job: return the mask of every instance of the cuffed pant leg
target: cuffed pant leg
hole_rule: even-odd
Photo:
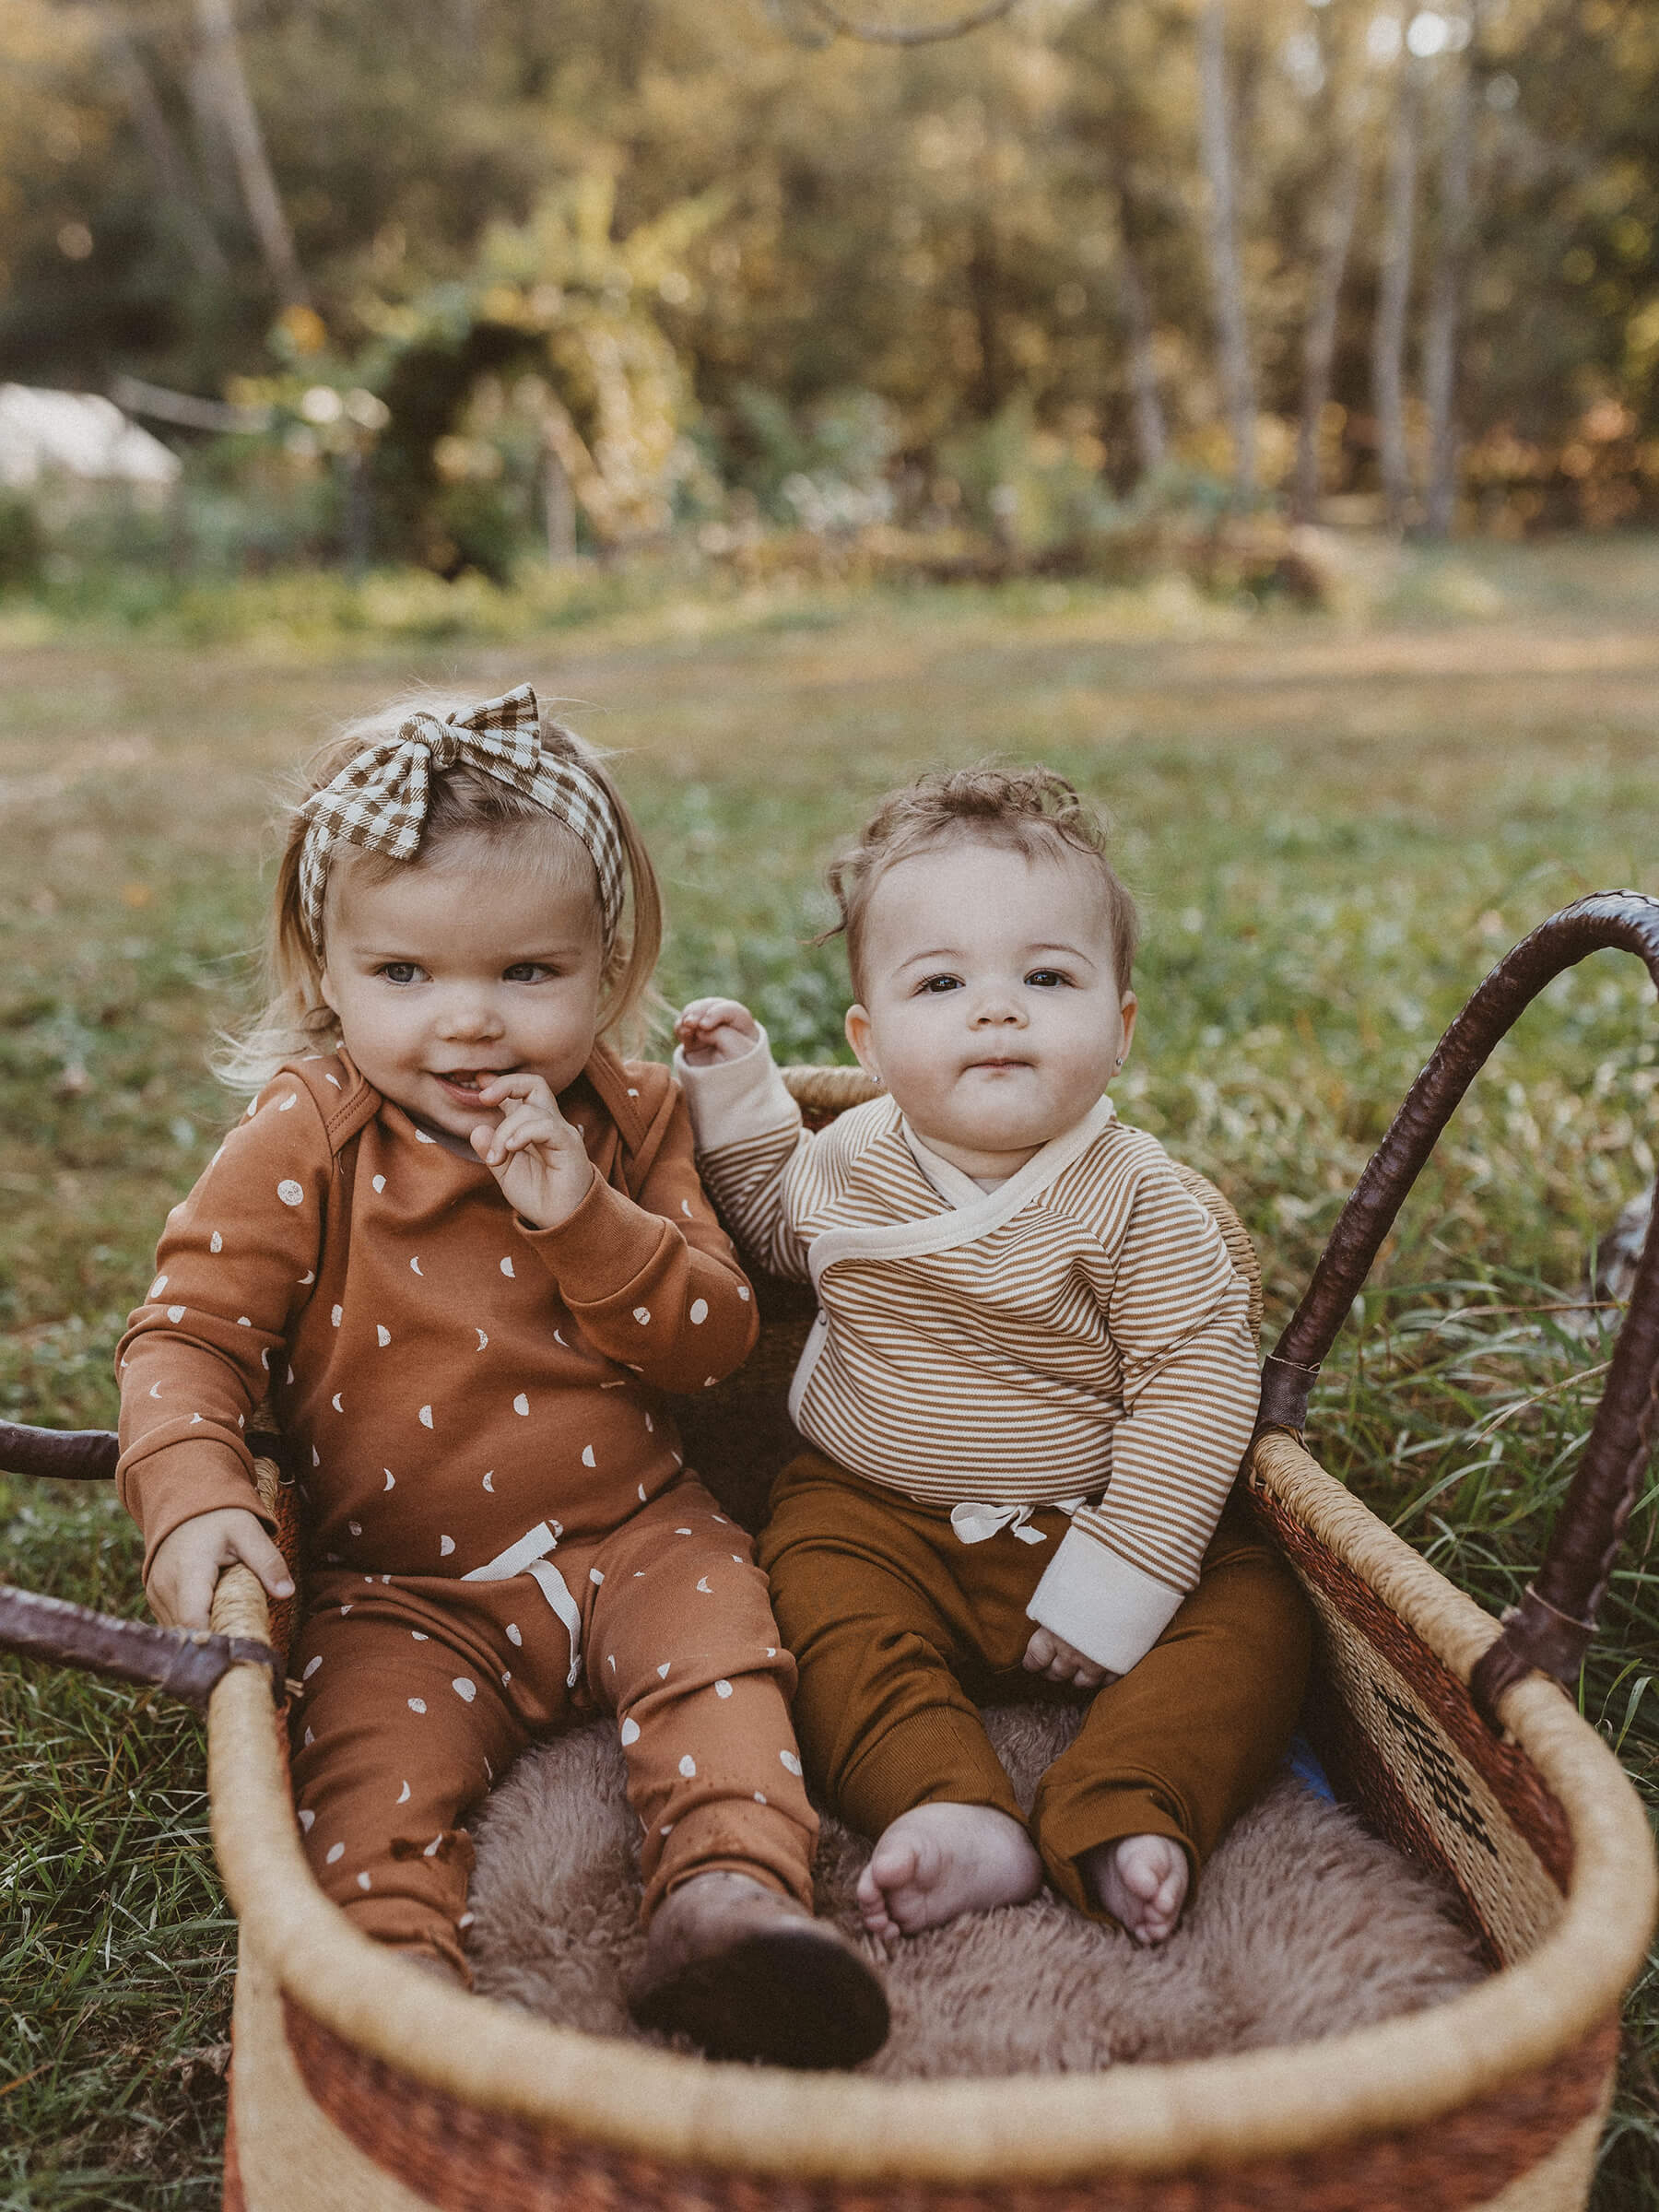
[[[781,1478],[760,1549],[782,1635],[800,1670],[794,1721],[809,1774],[850,1823],[877,1837],[900,1814],[932,1801],[990,1806],[1025,1825],[1017,1799],[958,1675],[981,1664],[968,1607],[918,1520],[813,1453],[794,1461]]]
[[[1201,1579],[1158,1642],[1125,1677],[1097,1692],[1077,1739],[1041,1778],[1033,1809],[1031,1826],[1051,1882],[1077,1910],[1104,1918],[1085,1887],[1078,1862],[1087,1851],[1128,1835],[1157,1832],[1182,1842],[1195,1877],[1225,1831],[1255,1797],[1281,1762],[1301,1705],[1311,1651],[1310,1615],[1298,1583],[1272,1545],[1257,1534],[1244,1507],[1229,1507],[1209,1548]]]
[[[394,1591],[355,1583],[357,1592],[319,1606],[306,1624],[288,1662],[303,1683],[291,1721],[293,1788],[305,1852],[319,1887],[369,1936],[385,1943],[431,1951],[470,1982],[461,1945],[474,1846],[459,1824],[527,1740],[471,1634],[446,1642],[442,1620],[429,1605],[404,1611]]]
[[[754,1563],[751,1541],[697,1482],[688,1480],[644,1508],[597,1550],[587,1661],[594,1695],[615,1707],[629,1770],[629,1798],[641,1822],[642,1910],[648,1918],[669,1889],[700,1873],[742,1872],[809,1905],[818,1820],[808,1800],[789,1705],[796,1670],[772,1614],[765,1577]]]

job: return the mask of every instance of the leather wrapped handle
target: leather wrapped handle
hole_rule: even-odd
[[[0,1648],[122,1680],[152,1683],[199,1710],[206,1708],[214,1687],[232,1666],[253,1664],[269,1671],[277,1700],[284,1696],[284,1668],[276,1652],[263,1642],[201,1630],[170,1630],[113,1617],[36,1593],[0,1585]]]
[[[1257,1432],[1270,1427],[1302,1428],[1312,1383],[1412,1184],[1477,1072],[1527,1005],[1557,975],[1600,948],[1624,948],[1643,960],[1659,989],[1659,900],[1634,891],[1607,891],[1582,899],[1547,920],[1498,964],[1452,1024],[1409,1092],[1339,1217],[1306,1293],[1266,1362]],[[1659,1214],[1657,1209],[1641,1255],[1631,1300],[1584,1453],[1556,1521],[1542,1566],[1471,1677],[1472,1696],[1488,1725],[1498,1729],[1497,1704],[1505,1691],[1534,1666],[1570,1685],[1582,1663],[1659,1426]]]
[[[81,1480],[109,1479],[113,1477],[119,1455],[119,1441],[114,1432],[99,1430],[58,1431],[0,1421],[0,1469],[7,1473],[58,1479]]]
[[[232,1665],[253,1663],[269,1670],[277,1700],[284,1696],[283,1666],[276,1652],[265,1642],[131,1621],[35,1593],[0,1584],[0,1649],[123,1680],[154,1684],[202,1710],[215,1685]],[[60,1431],[0,1421],[0,1471],[43,1478],[81,1480],[112,1479],[119,1459],[119,1439],[112,1430]],[[256,1431],[247,1439],[255,1457],[277,1455],[278,1439]]]
[[[121,1448],[116,1432],[100,1430],[63,1431],[0,1421],[0,1472],[41,1478],[76,1480],[113,1479]],[[277,1436],[257,1430],[249,1431],[246,1441],[254,1458],[280,1459],[281,1442]]]

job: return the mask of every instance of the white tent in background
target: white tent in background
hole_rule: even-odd
[[[168,447],[129,419],[113,403],[100,395],[28,387],[0,383],[0,487],[20,490],[33,486],[43,477],[66,476],[90,482],[116,482],[159,490],[171,488],[180,473],[180,460]]]

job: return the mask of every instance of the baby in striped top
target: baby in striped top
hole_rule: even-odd
[[[1282,1760],[1302,1695],[1310,1644],[1305,1607],[1291,1576],[1231,1494],[1259,1394],[1246,1291],[1213,1219],[1154,1138],[1118,1121],[1108,1091],[1135,1035],[1135,908],[1106,855],[1103,830],[1070,784],[1050,771],[979,770],[924,779],[881,802],[857,846],[831,868],[855,994],[845,1034],[882,1096],[808,1132],[749,1011],[731,999],[699,999],[679,1018],[676,1064],[691,1108],[701,1172],[728,1223],[761,1266],[813,1284],[820,1309],[791,1389],[791,1413],[808,1447],[781,1476],[761,1548],[780,1626],[800,1668],[795,1719],[809,1774],[842,1816],[878,1840],[858,1891],[866,1927],[889,1938],[1037,1894],[1045,1877],[1074,1906],[1154,1945],[1173,1932],[1204,1860]],[[979,1705],[1033,1690],[1086,1706],[1077,1736],[1022,1806],[988,1741]]]

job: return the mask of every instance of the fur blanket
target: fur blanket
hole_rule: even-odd
[[[1085,1920],[1047,1892],[1030,1904],[976,1913],[888,1947],[873,1945],[893,2005],[893,2033],[865,2071],[891,2078],[1083,2071],[1127,2061],[1166,2061],[1325,2037],[1436,2003],[1479,1977],[1481,1970],[1442,1882],[1368,1833],[1351,1812],[1320,1799],[1287,1772],[1234,1830],[1216,1854],[1176,1935],[1157,1950],[1143,1951],[1117,1931]],[[490,1798],[477,1823],[470,1953],[479,1991],[591,2033],[636,2038],[622,1994],[641,1950],[633,1820],[613,1729],[600,1723],[531,1750]],[[1076,1726],[1076,1714],[1056,1707],[1012,1707],[987,1714],[987,1727],[1023,1801]],[[853,1887],[870,1843],[826,1817],[818,1860],[818,1909],[856,1933]]]

